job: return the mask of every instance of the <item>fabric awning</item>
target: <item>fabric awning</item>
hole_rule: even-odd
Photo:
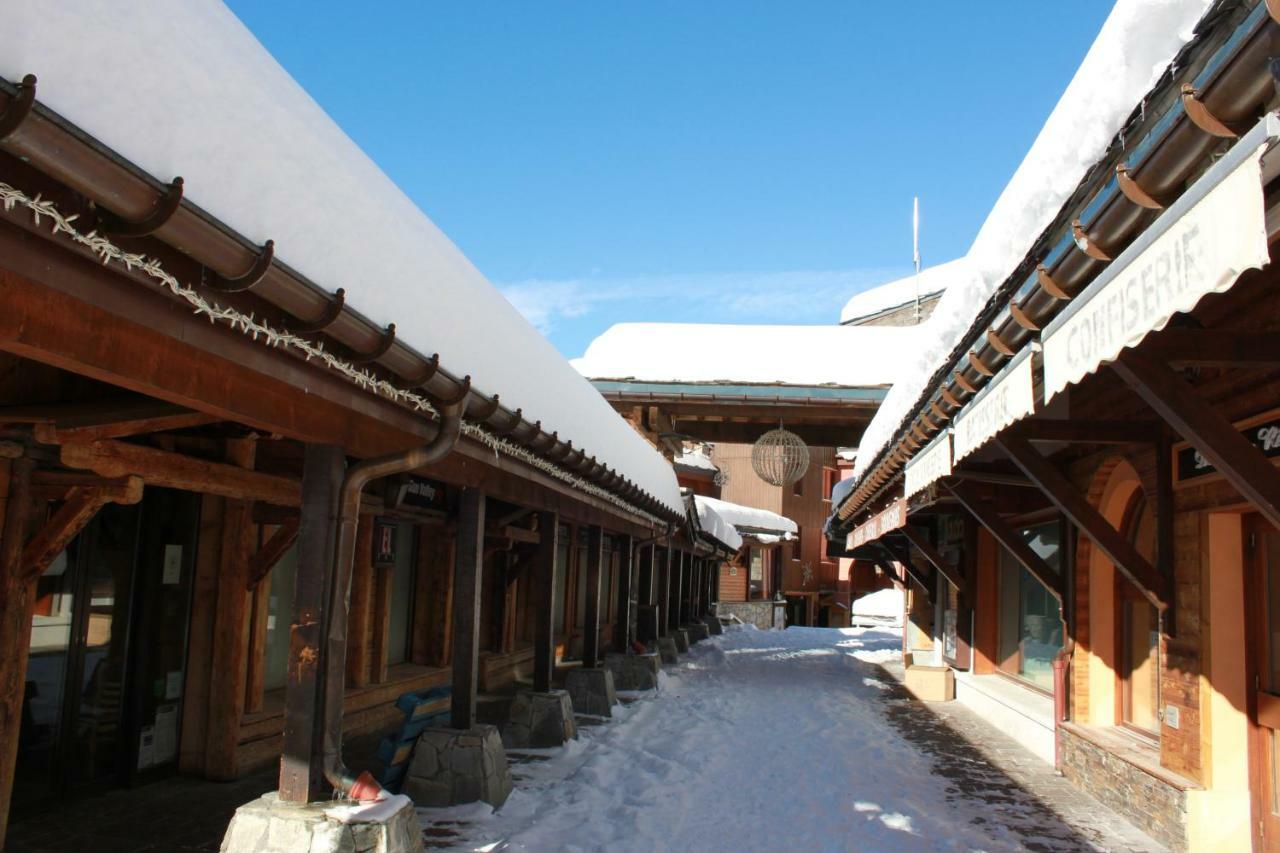
[[[909,461],[905,468],[904,497],[909,498],[928,487],[938,480],[951,474],[952,470],[952,438],[950,429],[945,429]]]
[[[953,423],[954,438],[953,457],[956,464],[978,449],[1003,429],[1034,412],[1035,404],[1033,376],[1032,351],[1028,347],[1019,352],[957,416]]]
[[[1043,332],[1045,401],[1119,356],[1123,349],[1138,345],[1148,333],[1161,329],[1176,313],[1191,311],[1205,294],[1227,291],[1243,271],[1262,267],[1269,261],[1262,184],[1262,153],[1280,133],[1280,121],[1273,113],[1264,118],[1086,288]]]
[[[875,541],[886,533],[891,532],[905,526],[907,518],[907,508],[905,499],[898,499],[885,509],[854,529],[847,538],[846,546],[848,550],[852,550],[866,543]]]

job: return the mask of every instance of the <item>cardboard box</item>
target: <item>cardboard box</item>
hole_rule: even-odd
[[[952,670],[945,666],[929,666],[913,664],[906,669],[906,688],[921,701],[949,701],[955,698],[955,678]]]

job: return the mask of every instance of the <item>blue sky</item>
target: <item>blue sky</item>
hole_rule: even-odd
[[[313,0],[231,0],[230,6],[284,66],[353,138],[567,356],[573,357],[610,324],[626,320],[749,323],[830,323],[851,294],[911,269],[911,196],[922,197],[922,253],[927,266],[961,255],[1086,52],[1111,7],[1110,0],[1046,4],[991,0],[979,3],[763,2],[391,2],[355,4]]]

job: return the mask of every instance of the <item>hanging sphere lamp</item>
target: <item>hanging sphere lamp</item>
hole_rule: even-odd
[[[798,435],[785,429],[780,425],[777,429],[771,430],[762,435],[755,443],[752,450],[752,465],[757,475],[766,482],[776,486],[782,486],[796,482],[805,474],[810,464],[810,455],[808,447]]]

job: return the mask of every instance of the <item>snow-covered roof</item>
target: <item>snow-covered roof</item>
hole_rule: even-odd
[[[695,496],[695,504],[697,512],[699,526],[701,530],[730,549],[735,551],[741,547],[743,541],[742,537],[731,522],[725,519],[715,507]]]
[[[704,496],[696,495],[694,499],[700,515],[705,505],[713,510],[722,518],[740,531],[751,530],[781,533],[798,533],[798,527],[795,522],[788,518],[773,512]]]
[[[674,466],[683,467],[713,473],[720,470],[700,446],[692,449],[688,449],[674,458]]]
[[[935,296],[945,291],[952,281],[965,274],[966,259],[960,258],[949,262],[921,270],[918,279],[914,274],[863,291],[853,296],[845,305],[841,313],[840,322],[846,324],[855,323],[913,303],[918,294],[921,299]]]
[[[992,209],[966,255],[964,272],[946,290],[928,321],[922,325],[921,347],[906,354],[906,365],[862,437],[854,474],[860,479],[919,400],[931,376],[952,351],[1001,283],[1012,274],[1040,234],[1050,225],[1090,167],[1104,155],[1114,135],[1180,49],[1193,35],[1193,28],[1212,0],[1118,0],[1085,58],[1026,155]]]
[[[916,327],[877,327],[691,324],[679,323],[618,323],[593,340],[582,357],[571,362],[575,368],[590,379],[685,383],[749,383],[815,386],[874,387],[891,385],[897,378],[898,366],[918,340]]]
[[[117,153],[162,181],[183,175],[186,198],[255,243],[275,239],[276,258],[330,291],[346,287],[348,305],[378,324],[396,321],[398,338],[423,354],[439,353],[446,368],[470,374],[478,391],[501,394],[502,402],[609,465],[678,513],[682,505],[672,467],[648,445],[508,302],[401,190],[355,145],[222,3],[215,0],[130,0],[79,0],[67,3],[18,3],[7,9],[0,31],[0,75],[12,81],[36,73],[40,101]]]

